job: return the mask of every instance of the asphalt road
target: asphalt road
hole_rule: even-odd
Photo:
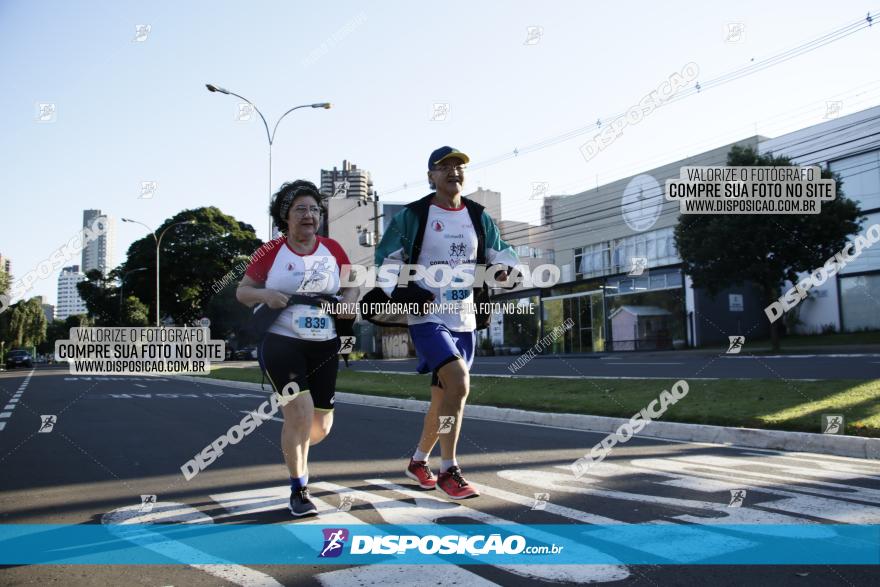
[[[575,482],[565,467],[602,439],[601,434],[465,419],[460,459],[467,477],[484,491],[481,498],[456,504],[434,492],[418,492],[401,472],[417,438],[422,417],[420,413],[339,403],[332,435],[311,451],[311,486],[322,513],[315,524],[434,522],[451,520],[525,524],[664,523],[710,525],[722,523],[772,524],[787,523],[880,524],[880,463],[875,461],[635,438],[619,446],[581,482]],[[0,517],[2,523],[101,524],[140,507],[142,495],[156,494],[157,504],[145,520],[157,522],[196,517],[218,524],[248,523],[277,524],[292,522],[286,508],[288,490],[278,442],[281,423],[269,420],[188,483],[179,472],[182,464],[266,398],[259,392],[168,379],[123,377],[72,377],[59,367],[39,367],[23,388],[27,370],[0,373],[0,396],[6,401],[0,434]],[[880,567],[840,565],[762,566],[546,565],[499,567],[485,565],[420,567],[381,565],[351,567],[304,565],[180,565],[148,566],[14,566],[0,569],[0,584],[127,585],[403,585],[437,583],[515,585],[594,582],[615,585],[875,585],[880,583]],[[730,508],[730,490],[747,490],[743,507]],[[53,431],[40,434],[41,415],[56,415]],[[353,497],[351,511],[337,511],[345,495]],[[549,493],[543,507],[537,507],[536,493]],[[303,561],[314,562],[314,552]]]
[[[634,378],[695,379],[699,378],[720,379],[880,379],[880,354],[869,353],[848,355],[816,354],[781,356],[711,354],[672,351],[665,353],[620,353],[611,355],[579,356],[566,356],[562,355],[539,357],[527,362],[523,368],[508,369],[519,356],[475,357],[472,374],[491,375],[550,376],[605,378]],[[383,370],[414,373],[417,365],[416,359],[394,359],[390,360],[362,360],[352,362],[352,368],[365,371]]]

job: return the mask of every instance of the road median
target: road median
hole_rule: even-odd
[[[875,411],[880,402],[880,381],[840,380],[813,382],[764,380],[706,381],[692,380],[687,398],[671,407],[660,420],[647,425],[641,435],[672,440],[726,444],[749,447],[820,453],[863,458],[880,458],[880,415]],[[606,433],[615,430],[676,380],[611,380],[530,378],[526,380],[487,376],[472,379],[467,411],[468,417],[592,431]],[[342,369],[339,374],[337,396],[340,402],[424,411],[429,397],[428,377],[419,375],[358,372]],[[210,377],[188,377],[184,379],[258,389],[262,377],[258,368],[220,368],[212,371]],[[822,434],[823,417],[831,414],[843,415],[842,434]]]

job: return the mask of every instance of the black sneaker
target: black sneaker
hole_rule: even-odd
[[[297,517],[312,516],[318,514],[317,508],[310,499],[308,488],[304,487],[297,490],[292,491],[289,504],[289,510],[292,515]]]

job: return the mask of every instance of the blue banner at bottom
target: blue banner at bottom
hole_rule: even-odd
[[[32,525],[0,524],[0,564],[236,564],[247,565],[274,564],[342,565],[361,564],[578,564],[677,565],[694,564],[741,565],[796,564],[801,565],[880,564],[880,525],[705,525],[655,524],[637,525],[414,525],[410,526],[376,525],[331,526],[313,522],[304,524],[248,525],[204,524]]]

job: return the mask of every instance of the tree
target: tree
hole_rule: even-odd
[[[3,267],[0,267],[0,294],[4,294],[8,293],[12,283],[12,276],[3,269]]]
[[[12,276],[5,271],[3,267],[0,267],[0,314],[4,313],[8,308],[8,305],[10,301],[9,291],[12,283]]]
[[[113,271],[105,278],[101,271],[97,269],[92,269],[86,273],[86,280],[77,284],[77,290],[87,309],[88,314],[97,326],[117,326],[120,317],[119,288],[113,285]]]
[[[135,296],[127,296],[123,302],[122,313],[119,326],[127,326],[142,327],[150,325],[149,308]]]
[[[692,277],[694,286],[704,288],[714,295],[723,288],[748,282],[759,287],[766,306],[777,299],[786,280],[796,283],[798,273],[810,271],[822,266],[826,260],[844,247],[848,236],[857,232],[862,218],[857,204],[844,196],[839,176],[823,169],[822,178],[836,180],[836,200],[821,202],[821,214],[776,215],[682,215],[675,230],[676,245],[683,262],[683,271]],[[753,149],[736,146],[729,152],[728,166],[791,166],[790,158],[771,154],[757,154]],[[778,320],[771,324],[771,339],[774,350],[779,348]]]
[[[38,352],[45,354],[54,353],[55,345],[55,340],[69,340],[71,328],[92,326],[93,324],[89,317],[84,314],[68,316],[64,321],[56,319],[47,325],[45,340],[38,347]]]
[[[41,298],[34,297],[25,301],[23,300],[11,306],[8,311],[0,315],[0,337],[5,344],[11,348],[22,347],[35,347],[45,340],[46,334],[47,321],[41,305]]]
[[[235,296],[236,284],[231,284],[212,296],[205,309],[204,315],[210,319],[212,338],[227,338],[234,333],[239,341],[250,341],[249,334],[245,328],[251,315],[252,310],[240,303]]]
[[[196,220],[195,225],[178,225],[168,230],[161,243],[161,309],[163,316],[170,316],[176,324],[189,324],[205,315],[210,300],[216,295],[212,286],[232,269],[242,256],[250,256],[262,243],[256,236],[253,227],[225,214],[215,206],[182,211],[163,223],[156,231],[157,236],[174,223],[190,220]],[[149,316],[155,316],[155,242],[152,235],[148,235],[130,245],[126,262],[115,271],[118,276],[135,268],[146,267],[151,270],[131,274],[126,282],[125,290],[149,305]]]

